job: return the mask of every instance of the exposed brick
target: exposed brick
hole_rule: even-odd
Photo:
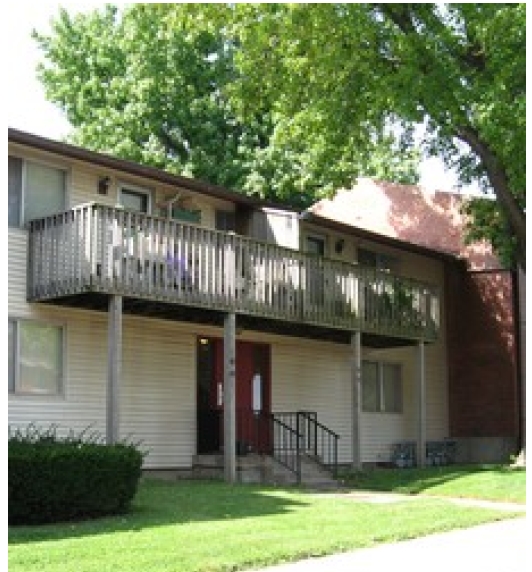
[[[447,317],[450,431],[453,437],[489,437],[494,436],[517,437],[519,433],[515,341],[515,328],[512,274],[506,271],[469,273],[449,266],[447,274]]]

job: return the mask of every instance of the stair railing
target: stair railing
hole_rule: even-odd
[[[282,414],[270,414],[273,438],[272,458],[296,475],[296,483],[301,484],[301,454],[300,450],[301,442],[301,434],[297,427],[297,415],[284,413]],[[291,423],[295,420],[295,426]]]
[[[318,421],[316,413],[301,411],[297,413],[299,421],[298,426],[302,428],[302,432],[303,442],[307,448],[302,450],[316,462],[331,472],[335,479],[337,475],[338,465],[338,445],[339,435]]]
[[[273,439],[273,458],[296,474],[297,483],[301,483],[301,458],[304,454],[332,473],[333,477],[336,478],[338,465],[338,445],[339,435],[318,421],[316,412],[304,411],[284,412],[271,414]]]

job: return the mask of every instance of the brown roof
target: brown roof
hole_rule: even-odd
[[[464,238],[466,219],[459,209],[467,197],[460,194],[437,191],[432,192],[420,187],[383,182],[371,179],[361,178],[353,189],[338,191],[333,199],[323,199],[309,209],[313,214],[382,235],[459,257],[465,260],[471,269],[497,269],[502,266],[487,242],[482,242],[466,245]]]

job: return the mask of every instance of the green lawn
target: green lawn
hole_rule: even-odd
[[[418,498],[385,505],[371,504],[344,498],[340,495],[314,494],[297,489],[285,489],[246,485],[231,486],[220,482],[168,482],[145,480],[141,484],[130,514],[86,522],[30,527],[9,527],[9,572],[171,572],[239,570],[316,555],[320,555],[477,524],[513,516],[499,511],[456,506],[442,499]]]
[[[461,466],[450,465],[441,467],[430,467],[419,469],[379,469],[357,473],[343,475],[343,479],[348,486],[359,489],[412,494],[424,494],[437,496],[464,497],[495,501],[520,503],[524,504],[526,500],[526,470],[522,468],[513,468],[506,466],[473,465]]]

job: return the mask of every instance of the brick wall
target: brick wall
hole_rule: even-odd
[[[449,412],[451,436],[456,438],[473,437],[503,437],[518,438],[520,429],[516,350],[516,322],[514,314],[514,293],[512,273],[504,271],[469,272],[449,266],[447,274],[446,290],[449,378]]]

